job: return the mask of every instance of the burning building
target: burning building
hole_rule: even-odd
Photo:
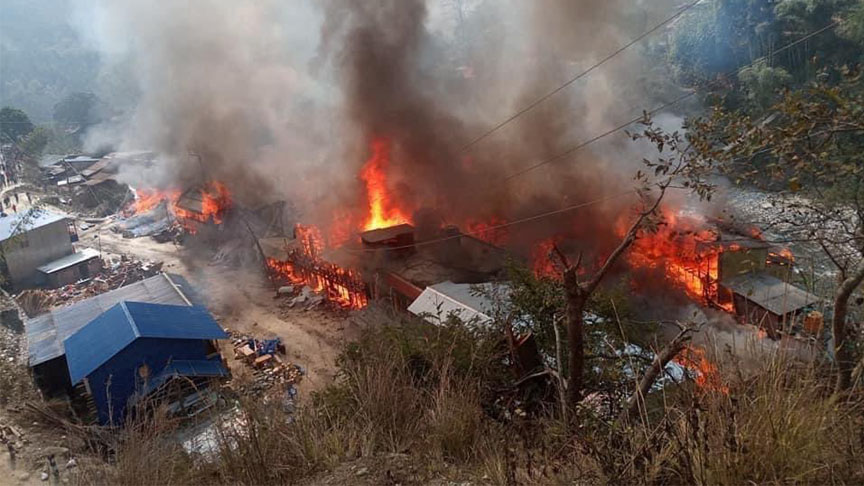
[[[372,299],[388,301],[394,308],[404,310],[429,286],[447,281],[459,283],[481,283],[501,278],[509,253],[484,241],[462,233],[455,227],[444,227],[434,238],[418,240],[415,228],[407,223],[394,226],[366,231],[359,235],[359,241],[329,249],[325,248],[321,234],[313,228],[298,225],[294,238],[269,238],[258,240],[271,274],[277,282],[305,285],[324,293],[327,299],[348,308],[362,308]]]
[[[743,321],[764,328],[770,337],[776,337],[779,330],[792,331],[820,299],[816,296],[790,283],[789,279],[794,275],[789,271],[794,263],[791,253],[786,248],[777,248],[762,239],[760,232],[753,228],[741,228],[719,221],[706,221],[666,214],[664,223],[654,232],[644,232],[634,243],[628,256],[628,263],[635,272],[662,272],[665,281],[683,291],[691,299],[703,305],[718,308],[733,314]]]

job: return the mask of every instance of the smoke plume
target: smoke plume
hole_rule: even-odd
[[[123,118],[94,135],[94,141],[110,140],[122,148],[157,150],[162,156],[157,174],[130,174],[130,183],[185,185],[207,177],[224,180],[242,204],[290,197],[314,222],[325,226],[346,214],[362,210],[364,193],[358,174],[375,138],[387,138],[392,148],[388,182],[395,198],[410,211],[435,210],[443,221],[462,224],[495,216],[508,220],[607,196],[627,188],[646,151],[619,134],[508,182],[506,176],[561,152],[638,114],[664,96],[651,82],[660,77],[638,45],[490,136],[466,148],[474,138],[669,15],[674,7],[669,1],[613,0],[523,2],[518,0],[335,0],[284,2],[265,0],[250,2],[221,0],[168,2],[155,9],[151,2],[92,0],[80,9],[94,26],[81,27],[103,52],[107,71],[121,69],[138,94]],[[613,235],[610,220],[633,201],[620,198],[535,226],[537,231],[565,229],[602,247]]]

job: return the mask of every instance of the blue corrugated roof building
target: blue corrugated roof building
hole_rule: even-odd
[[[63,341],[71,383],[75,385],[83,381],[98,413],[99,422],[103,424],[117,423],[123,419],[130,400],[135,400],[158,389],[174,377],[181,376],[206,384],[208,378],[228,375],[213,340],[228,338],[227,334],[203,307],[170,305],[123,301],[110,308]]]

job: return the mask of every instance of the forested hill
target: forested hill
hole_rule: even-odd
[[[99,58],[97,53],[84,47],[76,32],[69,22],[73,2],[69,0],[0,0],[0,106],[12,106],[22,109],[37,123],[51,121],[53,106],[70,93],[96,91],[96,82],[99,71]]]

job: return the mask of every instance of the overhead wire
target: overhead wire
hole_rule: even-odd
[[[481,230],[471,231],[414,243],[410,245],[405,245],[375,249],[346,249],[351,252],[367,252],[392,251],[430,245],[467,236],[477,236],[508,227],[526,223],[590,206],[638,192],[634,189],[626,191],[577,204],[504,223],[490,226]],[[539,163],[506,177],[504,181],[508,181],[518,176],[565,157],[597,141],[621,130],[632,124],[640,121],[645,118],[644,112],[643,115],[604,132]],[[779,53],[797,45],[838,25],[839,21],[833,21],[827,25],[800,38],[774,51],[772,55]],[[696,94],[694,90],[661,105],[645,113],[652,115],[684,100]],[[767,56],[763,56],[727,74],[737,73],[767,58]],[[716,84],[716,80],[707,84]]]
[[[462,151],[465,151],[510,123],[519,117],[528,112],[571,85],[589,74],[610,60],[673,21],[704,0],[695,0],[680,9],[670,17],[641,34],[616,50],[559,86],[540,97],[509,117],[472,140],[462,147]]]
[[[464,236],[477,236],[489,233],[497,230],[546,218],[552,216],[565,213],[579,209],[637,193],[636,189],[632,189],[627,191],[606,196],[581,203],[523,218],[507,222],[489,226],[481,230],[469,231],[443,237],[420,241],[413,244],[381,248],[345,249],[350,252],[376,252],[384,250],[391,251],[426,246],[460,238]]]
[[[578,144],[528,167],[519,170],[507,176],[499,182],[504,183],[546,165],[567,157],[589,145],[620,131],[633,124],[644,120],[646,114],[651,116],[683,101],[697,94],[697,90],[692,90],[670,101],[664,103],[634,118]],[[815,31],[772,52],[771,56],[787,50],[811,38],[837,26],[840,22],[834,21]],[[759,62],[765,60],[769,56],[763,56],[726,74],[731,75],[737,74]],[[719,83],[719,77],[707,84],[707,87]]]

